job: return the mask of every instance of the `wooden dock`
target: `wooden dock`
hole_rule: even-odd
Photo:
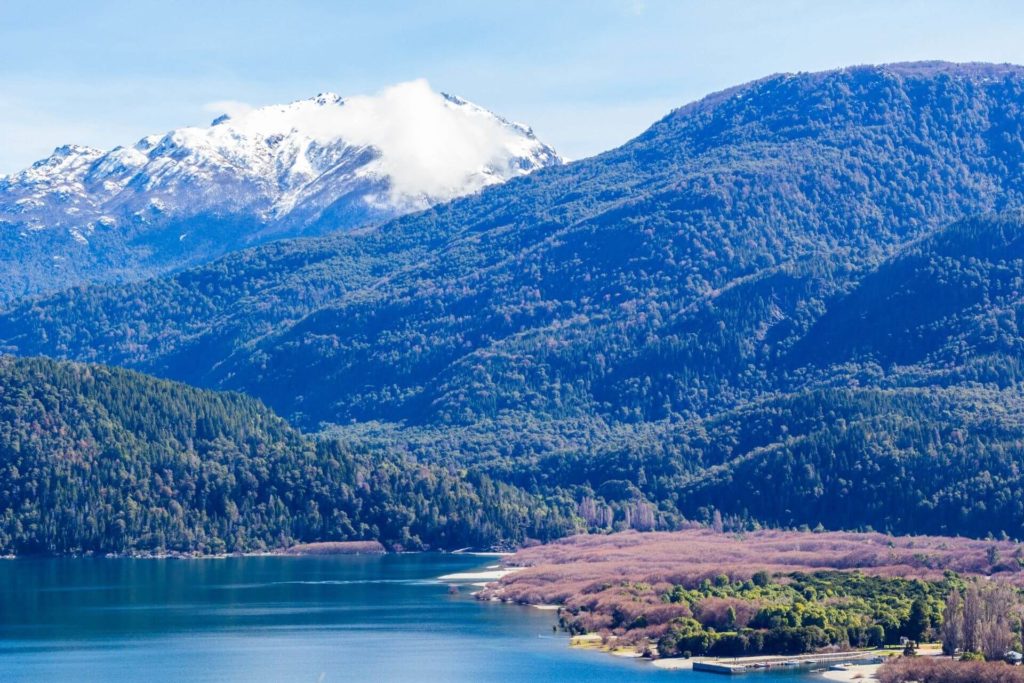
[[[881,662],[882,658],[877,652],[855,651],[851,652],[823,653],[787,657],[783,656],[774,656],[768,657],[727,659],[712,661],[694,661],[692,670],[719,674],[732,675],[787,668],[806,668],[818,666],[823,667],[847,662],[868,663]]]

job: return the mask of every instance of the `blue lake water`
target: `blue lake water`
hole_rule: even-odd
[[[550,680],[723,682],[723,676],[657,670],[648,663],[569,648],[566,635],[552,633],[555,614],[531,608],[479,602],[468,596],[469,587],[451,596],[441,574],[481,569],[488,559],[466,555],[414,554],[409,555],[313,557],[253,557],[199,560],[65,559],[24,559],[0,561],[0,681],[435,681],[543,681]],[[752,675],[746,678],[775,682],[811,679],[793,673]]]

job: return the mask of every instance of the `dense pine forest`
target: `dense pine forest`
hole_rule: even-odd
[[[927,63],[772,76],[681,107],[623,146],[589,159],[540,171],[371,230],[273,243],[170,275],[129,285],[83,287],[16,303],[0,314],[0,351],[19,356],[45,356],[124,367],[228,394],[210,394],[109,368],[8,360],[5,380],[24,388],[4,394],[16,416],[3,450],[16,475],[6,487],[5,548],[18,550],[253,549],[302,540],[377,538],[409,548],[509,545],[581,530],[673,529],[695,521],[737,530],[769,526],[1024,537],[1022,387],[1024,245],[1024,67]],[[128,390],[67,381],[92,373]],[[61,393],[71,416],[30,392]],[[186,414],[220,414],[217,431]]]
[[[525,537],[549,537],[569,532],[569,521],[548,505],[509,486],[382,453],[357,452],[331,439],[314,440],[301,435],[255,400],[236,394],[209,392],[123,370],[46,359],[0,359],[0,460],[4,473],[0,487],[0,553],[238,552],[283,548],[300,541],[379,539],[395,549],[483,547],[521,543]]]

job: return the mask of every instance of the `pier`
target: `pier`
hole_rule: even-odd
[[[853,652],[821,653],[788,657],[784,656],[740,658],[714,661],[694,661],[692,669],[696,671],[732,675],[784,668],[803,668],[817,666],[828,666],[847,662],[860,664],[882,662],[882,657],[875,651],[855,651]]]

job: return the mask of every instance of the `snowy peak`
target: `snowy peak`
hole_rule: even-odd
[[[36,162],[28,169],[24,170],[15,177],[24,182],[32,183],[41,181],[58,176],[70,177],[85,171],[90,164],[103,155],[103,151],[91,147],[76,145],[64,145],[55,149],[51,156]]]
[[[236,110],[216,118],[209,127],[184,127],[106,152],[73,145],[61,146],[48,158],[15,175],[0,178],[0,220],[36,230],[60,227],[75,231],[79,238],[92,230],[130,224],[132,229],[197,216],[251,217],[260,236],[296,234],[315,224],[317,232],[346,228],[424,208],[560,161],[555,151],[538,141],[530,129],[507,121],[463,99],[434,92],[425,80],[417,80],[392,86],[375,95],[345,97],[327,92],[288,104]]]
[[[313,100],[319,105],[334,104],[340,104],[342,101],[342,97],[335,93],[326,92],[328,93],[319,93]]]
[[[558,160],[554,152],[536,140],[532,133],[464,100],[434,92],[424,80],[395,85],[374,96],[343,97],[329,92],[285,105],[265,107],[217,120],[217,124],[205,129],[184,129],[175,132],[182,145],[227,160],[256,160],[267,166],[262,170],[274,176],[281,192],[286,195],[338,165],[342,158],[359,150],[372,150],[375,158],[356,172],[358,178],[387,181],[388,194],[366,198],[371,205],[418,208],[466,194]]]

